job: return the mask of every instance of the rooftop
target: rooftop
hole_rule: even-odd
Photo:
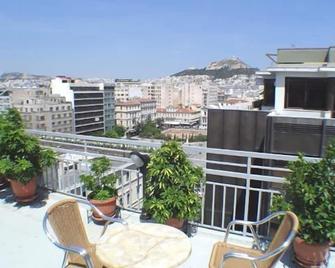
[[[118,165],[117,169],[120,174],[117,184],[118,189],[119,203],[122,208],[121,217],[131,223],[139,223],[139,212],[143,201],[141,185],[142,177],[140,173],[132,167],[132,162],[129,157],[129,153],[134,150],[146,153],[153,149],[161,146],[161,142],[123,139],[116,139],[41,131],[29,130],[30,134],[38,136],[44,146],[51,147],[60,153],[57,164],[44,172],[39,183],[54,191],[40,191],[39,199],[31,205],[25,206],[18,205],[14,200],[10,190],[0,190],[0,204],[1,222],[0,235],[2,242],[0,246],[1,254],[0,267],[21,267],[24,259],[24,267],[60,267],[62,259],[62,252],[48,241],[42,229],[42,219],[48,207],[57,201],[66,198],[70,195],[76,198],[84,198],[84,187],[78,180],[78,175],[86,171],[83,167],[89,158],[104,155],[110,158]],[[198,190],[202,200],[201,216],[199,223],[192,223],[192,234],[190,238],[192,245],[192,255],[182,267],[192,268],[207,267],[213,245],[216,241],[223,240],[226,228],[229,221],[237,219],[252,220],[259,220],[269,213],[266,204],[272,202],[274,195],[280,194],[278,189],[288,171],[286,167],[269,166],[269,162],[278,161],[285,162],[295,160],[297,156],[210,148],[184,143],[183,148],[191,161],[203,167],[205,175],[216,180],[207,180],[203,188]],[[250,232],[235,229],[229,238],[229,242],[251,246]],[[101,227],[87,221],[86,209],[81,207],[82,215],[91,240],[96,239]],[[288,250],[287,254],[276,267],[296,267],[292,263],[292,250]],[[267,182],[268,187],[258,187],[249,185],[251,181]],[[84,159],[80,160],[70,157],[59,157],[67,153],[82,155]],[[335,253],[332,252],[329,267],[335,267]],[[242,182],[238,185],[222,178],[235,178]],[[214,154],[222,157],[222,161],[211,158]],[[245,199],[239,199],[238,193],[245,193]],[[270,227],[266,232],[265,236],[271,236]],[[309,156],[308,160],[319,160]],[[219,190],[225,194],[220,196]],[[253,207],[249,206],[252,201]]]
[[[44,267],[53,268],[57,268],[61,267],[63,252],[52,244],[45,235],[42,228],[42,219],[48,207],[58,201],[69,197],[63,194],[51,192],[40,192],[40,198],[33,204],[26,206],[20,206],[14,200],[9,189],[0,191],[0,204],[1,222],[0,235],[2,242],[0,245],[1,254],[0,263],[0,267],[19,267],[32,268]],[[191,237],[192,249],[191,257],[180,267],[189,268],[207,267],[213,245],[216,241],[223,240],[224,234],[223,232],[211,230],[204,228],[198,227],[195,234]],[[81,207],[82,217],[90,239],[92,241],[96,241],[100,232],[102,227],[91,222],[87,223],[86,208]],[[251,245],[251,239],[237,235],[232,234],[228,241],[233,243],[246,246]],[[129,224],[139,222],[139,214],[132,212],[122,210],[121,214],[123,219],[127,220]],[[282,261],[276,265],[276,268],[287,267],[295,267],[290,261],[291,257],[290,252],[287,252]],[[329,267],[335,267],[335,255],[333,252]],[[113,228],[116,224],[112,224],[109,228]]]
[[[271,67],[265,68],[267,72],[284,72],[288,71],[299,72],[322,72],[327,74],[330,73],[330,77],[333,77],[333,73],[335,72],[335,47],[331,47],[325,48],[282,48],[277,50],[277,53],[268,53],[267,55],[270,60],[274,63]],[[267,75],[272,74],[261,71],[255,73],[258,75]]]

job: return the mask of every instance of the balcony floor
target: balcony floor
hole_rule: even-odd
[[[52,244],[45,236],[42,227],[42,220],[45,212],[48,207],[57,201],[66,198],[65,195],[57,193],[41,193],[42,197],[32,205],[24,206],[18,205],[14,200],[9,190],[0,190],[0,211],[1,215],[0,228],[0,250],[1,254],[0,261],[0,267],[9,267],[14,268],[18,267],[33,268],[57,268],[61,267],[63,252]],[[203,228],[198,228],[197,233],[191,238],[192,246],[192,255],[181,267],[188,268],[197,268],[208,267],[208,263],[212,247],[215,242],[223,239],[224,233]],[[91,240],[96,240],[102,227],[89,222],[86,226]],[[130,223],[134,223],[139,221],[138,214],[122,210],[122,217]],[[234,243],[247,245],[251,240],[238,235],[232,235],[229,240]],[[276,267],[296,267],[290,261],[290,252],[288,252],[281,263],[278,263]],[[335,255],[333,252],[328,267],[335,267]],[[83,217],[85,218],[86,209],[82,208]],[[110,228],[114,228],[112,224]]]

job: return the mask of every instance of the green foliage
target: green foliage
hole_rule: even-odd
[[[89,196],[93,199],[100,200],[105,200],[112,197],[117,195],[117,191],[115,187],[117,176],[110,171],[112,164],[111,160],[106,157],[101,157],[91,160],[91,172],[88,174],[79,176],[82,182],[83,182],[87,190],[92,191]]]
[[[19,113],[16,109],[9,109],[8,111],[0,116],[0,175],[8,178],[9,179],[16,180],[24,184],[28,183],[33,177],[41,173],[44,167],[52,165],[56,160],[56,154],[51,150],[42,148],[39,143],[38,139],[27,134],[24,128],[22,119]]]
[[[124,136],[125,134],[125,128],[122,126],[114,125],[116,126],[113,126],[111,130],[106,132],[105,135],[106,137],[113,138],[120,138]]]
[[[163,223],[171,217],[182,219],[196,219],[199,215],[201,207],[201,201],[197,192],[200,188],[203,177],[203,172],[201,168],[193,166],[187,157],[180,145],[174,141],[170,141],[164,143],[161,147],[150,155],[150,161],[148,165],[147,182],[148,185],[146,191],[145,208],[153,217],[157,221]]]
[[[189,142],[203,142],[207,141],[207,135],[198,134],[200,135],[193,136],[193,135],[189,138]]]
[[[287,182],[284,185],[284,192],[282,196],[275,196],[272,210],[288,210],[292,211],[298,216],[300,224],[299,236],[304,239],[307,243],[323,243],[335,240],[335,142],[328,144],[326,153],[323,159],[319,162],[307,162],[300,153],[297,161],[289,163],[290,174],[287,178]]]
[[[142,131],[139,135],[141,137],[152,138],[159,137],[161,134],[161,130],[155,126],[157,125],[152,121],[147,121],[144,125]]]

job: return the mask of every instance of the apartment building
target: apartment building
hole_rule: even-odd
[[[74,130],[76,134],[90,134],[111,129],[114,124],[115,119],[114,116],[115,112],[114,89],[114,84],[95,83],[91,83],[79,80],[74,80],[67,77],[57,77],[51,81],[51,86],[52,92],[64,96],[66,100],[72,103],[74,111]]]
[[[167,126],[171,127],[184,126],[188,127],[198,125],[200,122],[201,113],[200,110],[197,110],[189,108],[179,108],[169,107],[165,109],[159,108],[161,109],[157,109],[157,113],[156,118],[160,118],[164,120],[164,125]]]
[[[141,114],[141,121],[143,122],[148,119],[154,120],[156,117],[156,101],[151,99],[146,99],[142,98],[137,100],[140,102]]]
[[[127,101],[117,101],[115,107],[115,111],[116,125],[120,125],[127,129],[128,130],[132,130],[140,121],[141,123],[141,102],[138,100],[129,100]]]
[[[8,90],[5,88],[0,88],[0,113],[5,111],[12,107],[11,101]]]
[[[49,88],[12,88],[9,90],[13,107],[17,108],[20,112],[27,128],[34,129],[57,132],[69,133],[73,133],[73,112],[71,103],[66,101],[65,97],[54,94],[51,93]]]
[[[173,105],[178,103],[174,101],[177,98],[178,94],[175,89],[173,84],[168,82],[169,81],[161,80],[157,80],[159,81],[151,82],[146,82],[142,84],[142,89],[143,97],[149,99],[155,100],[157,108],[165,108],[169,106],[175,106]]]
[[[141,88],[141,84],[140,80],[126,79],[115,79],[115,99],[119,101],[126,101],[130,99],[131,98],[137,97],[141,97],[142,95]]]
[[[327,48],[300,48],[278,49],[276,54],[268,54],[273,64],[264,70],[257,72],[258,79],[263,85],[264,96],[262,104],[258,110],[214,109],[208,109],[208,147],[226,149],[295,155],[300,152],[307,156],[319,157],[323,155],[329,140],[335,138],[335,121],[334,117],[335,103],[335,47]],[[273,172],[271,166],[282,167],[281,161],[270,161],[266,159],[255,159],[250,163],[255,166],[264,164],[270,167],[268,172],[262,171],[262,175],[280,175],[279,171]],[[245,182],[239,178],[234,178],[227,176],[216,176],[208,175],[206,179],[214,183],[219,181],[243,186]],[[250,180],[250,187],[269,189],[276,189],[278,185],[264,181]],[[205,213],[215,212],[214,218],[220,219],[223,209],[220,205],[212,211],[212,200],[208,199],[205,203]],[[229,161],[237,157],[231,156],[224,156],[211,153],[207,155],[207,160],[214,161]],[[216,202],[220,203],[223,197],[223,191],[217,189],[215,194]],[[250,207],[256,206],[259,196],[251,195]],[[243,195],[238,195],[237,204],[243,204]],[[214,189],[206,189],[206,196],[212,196]],[[239,158],[237,161],[244,166],[248,160]],[[219,165],[209,163],[208,168],[215,167],[219,169]],[[256,169],[251,169],[252,174],[257,174],[261,171]],[[231,167],[232,171],[241,170],[241,167]],[[262,207],[261,214],[266,211],[269,207]],[[254,218],[256,214],[249,214],[250,219]],[[232,212],[226,209],[226,217]],[[232,192],[227,190],[226,195],[230,196]],[[226,204],[226,208],[232,206],[232,203]],[[235,215],[242,218],[243,207],[240,215]],[[204,222],[210,222],[209,216]]]
[[[104,84],[104,117],[105,131],[108,131],[112,129],[112,128],[115,124],[115,85],[113,84]]]

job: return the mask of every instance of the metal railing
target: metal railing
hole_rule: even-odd
[[[201,217],[197,224],[210,229],[225,230],[230,220],[252,220],[257,221],[268,215],[274,196],[280,193],[284,177],[288,174],[287,163],[297,159],[297,156],[288,155],[210,148],[188,144],[184,144],[183,148],[193,163],[203,168],[206,180],[200,192],[202,199]],[[142,176],[135,170],[130,168],[132,164],[128,154],[134,150],[148,153],[161,146],[162,142],[157,140],[143,140],[117,139],[89,136],[29,130],[31,134],[39,137],[43,145],[54,149],[60,153],[80,154],[87,162],[89,158],[104,155],[121,164],[114,170],[121,174],[122,179],[119,185],[119,195],[122,201],[120,205],[124,208],[139,211],[142,205]],[[59,175],[57,180],[54,176],[52,182],[57,181],[59,191],[74,194],[83,195],[85,191],[77,180],[68,178],[60,182]],[[77,170],[79,174],[87,171],[87,163],[83,160],[77,161],[62,160],[61,163],[70,170],[71,165],[77,164]],[[124,178],[124,174],[131,172],[133,179],[129,180],[130,187]],[[248,235],[246,228],[234,230],[244,235]],[[318,158],[305,158],[309,161],[318,161]],[[73,191],[73,186],[80,190]],[[43,181],[48,182],[51,176]],[[66,185],[70,181],[72,186]]]

